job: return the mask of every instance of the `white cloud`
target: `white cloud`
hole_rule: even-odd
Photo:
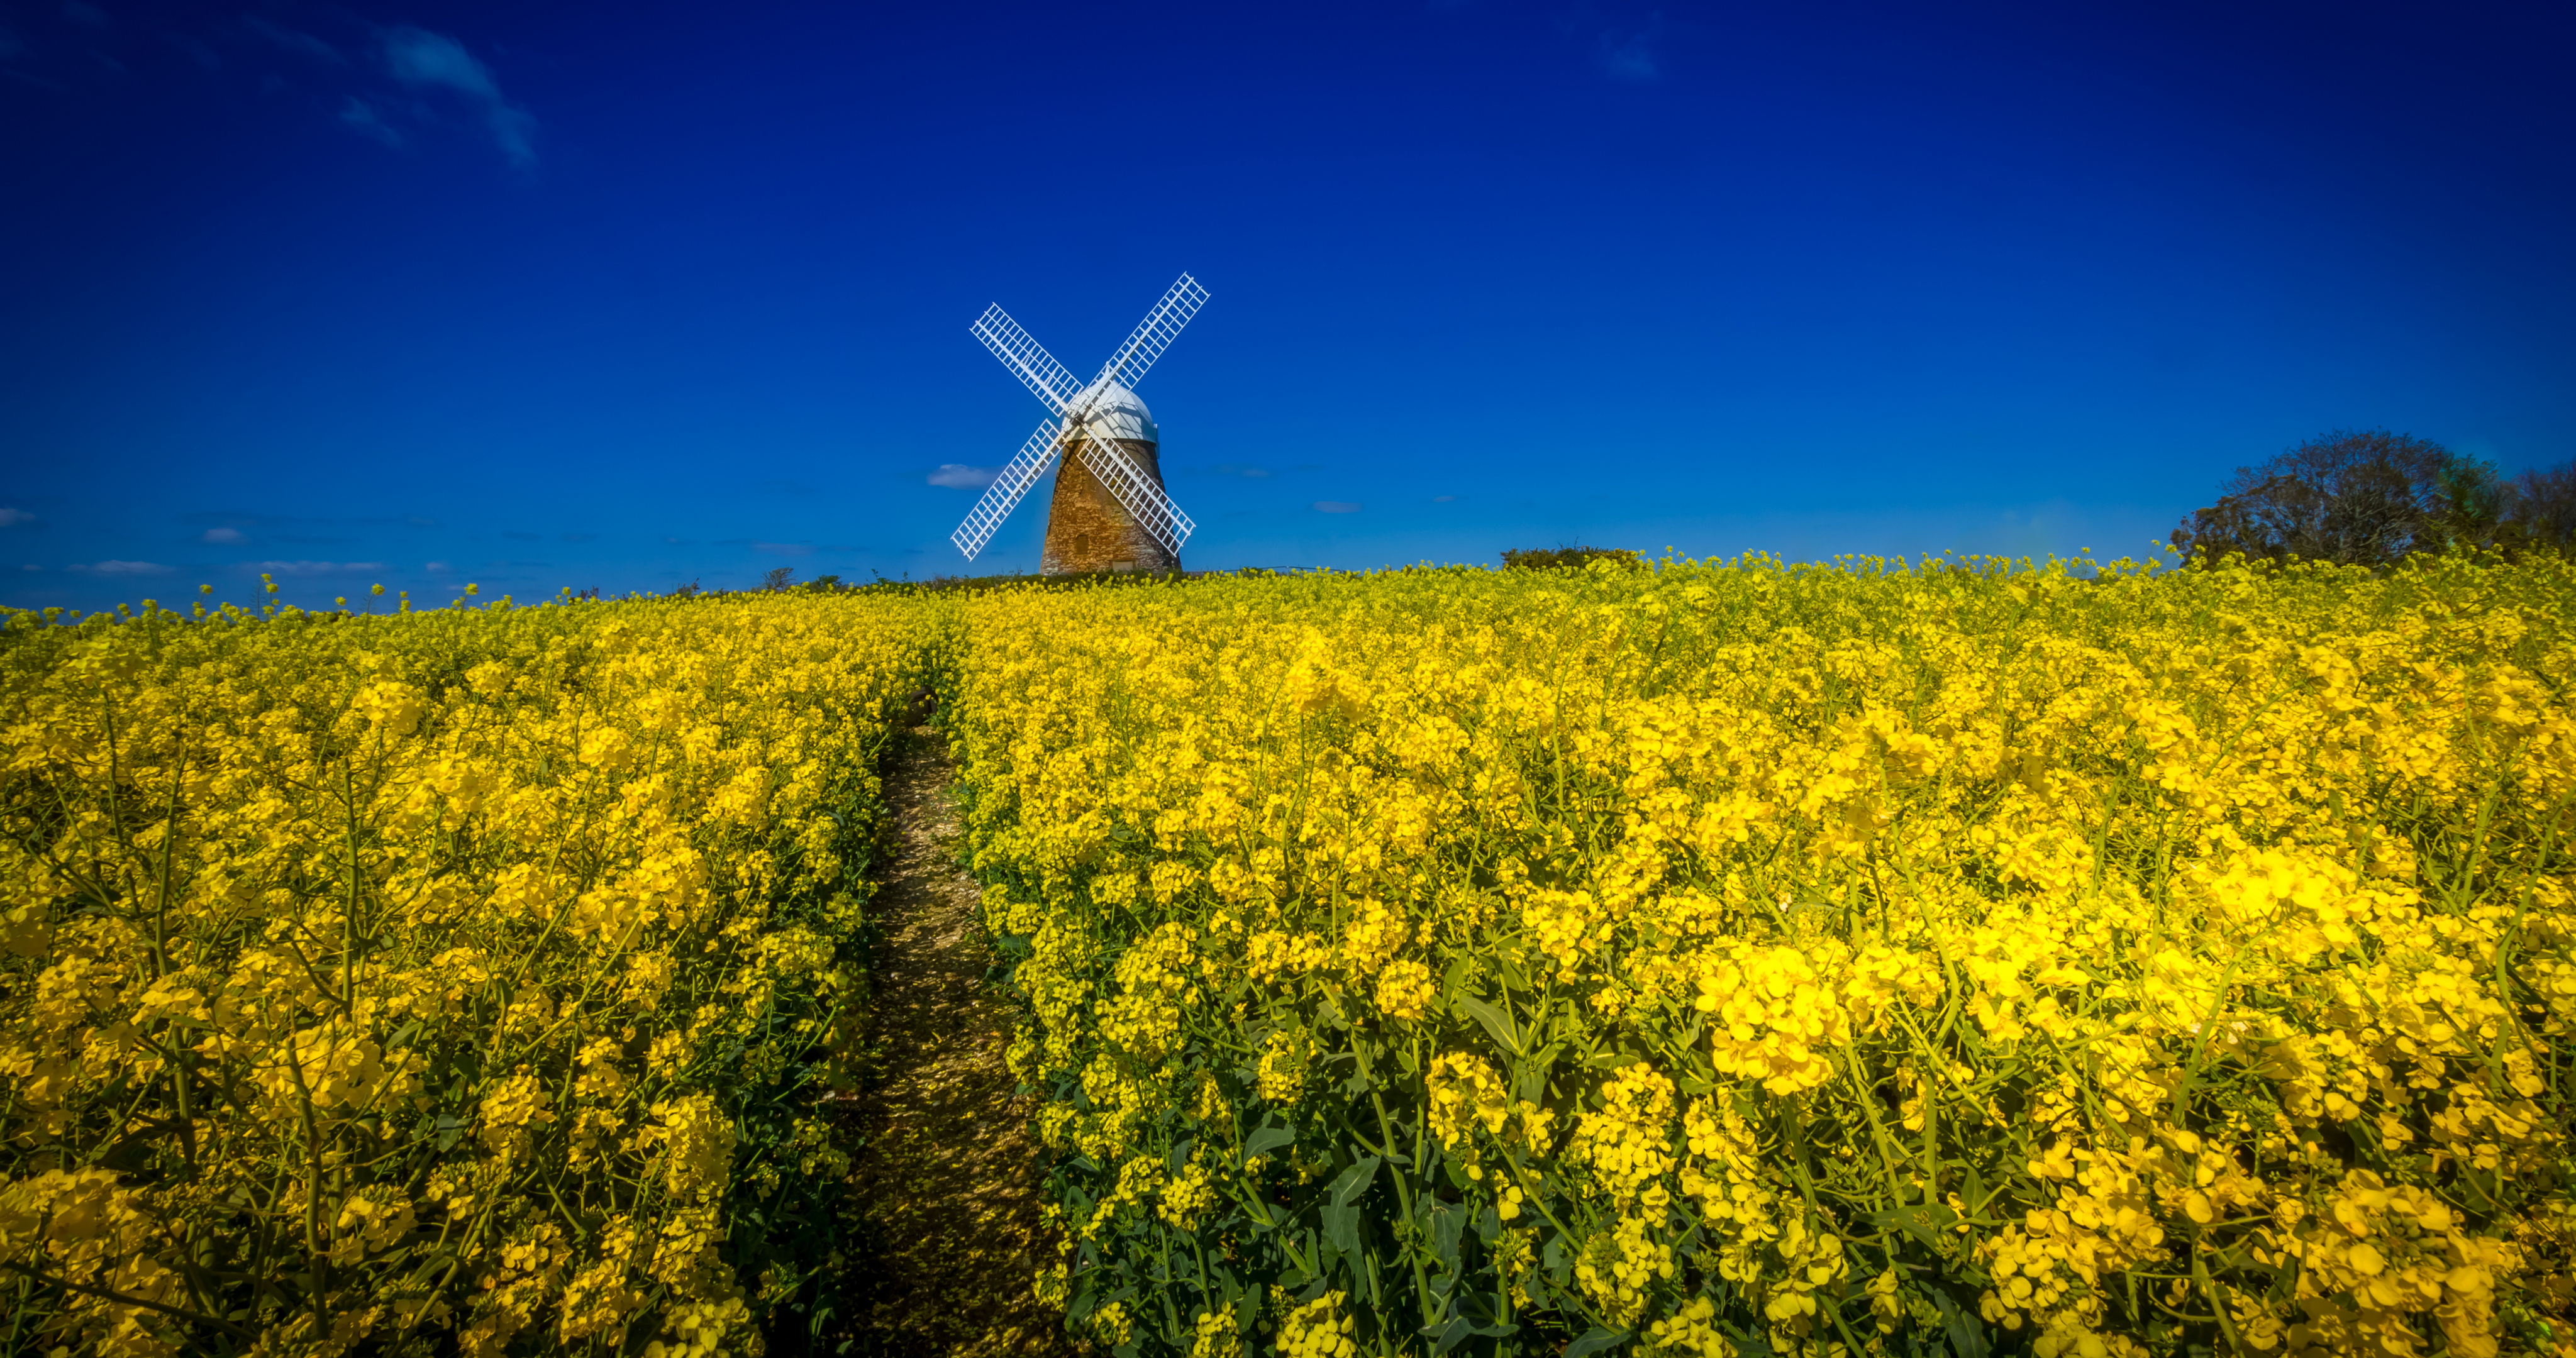
[[[1433,497],[1433,503],[1451,503],[1457,501],[1460,497],[1456,495],[1442,495]]]
[[[384,59],[393,76],[409,86],[450,88],[475,108],[510,164],[523,169],[534,165],[537,158],[530,139],[535,127],[535,118],[503,97],[491,72],[456,39],[415,27],[402,26],[389,30],[384,37]]]
[[[809,555],[815,550],[811,543],[782,543],[755,541],[750,544],[755,551],[764,553],[799,557]]]
[[[354,96],[349,96],[337,116],[344,126],[388,146],[400,146],[403,140],[399,132],[379,116],[371,105]]]
[[[976,488],[991,484],[998,476],[1000,468],[971,466],[960,464],[943,464],[926,477],[927,484],[952,488]]]
[[[240,544],[247,540],[244,534],[237,529],[229,527],[217,527],[206,530],[201,539],[204,543],[221,545]]]
[[[159,575],[172,573],[173,567],[157,563],[109,559],[91,564],[77,564],[70,567],[72,571],[84,573],[117,576]]]
[[[14,526],[35,521],[36,516],[31,512],[9,507],[0,507],[0,527]]]
[[[1223,463],[1213,465],[1209,469],[1213,474],[1251,479],[1269,479],[1274,474],[1263,467],[1241,464]]]
[[[424,569],[432,573],[445,573],[453,569],[450,565],[442,561],[431,561],[426,563]]]
[[[311,576],[383,571],[387,567],[381,562],[344,562],[295,560],[291,561],[263,561],[246,565],[241,568],[246,571],[286,576]]]
[[[1360,512],[1363,507],[1361,503],[1325,500],[1313,502],[1313,508],[1317,511],[1329,514],[1346,514]]]

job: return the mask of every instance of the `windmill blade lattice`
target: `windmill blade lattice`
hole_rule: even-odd
[[[971,563],[1031,487],[1041,479],[1057,455],[1061,442],[1060,426],[1052,419],[1047,419],[1036,430],[983,494],[959,528],[952,533],[952,541]]]
[[[1194,529],[1194,522],[1112,442],[1085,439],[1078,446],[1086,464],[1136,520],[1176,555]]]
[[[1209,296],[1186,272],[1175,282],[1122,347],[1104,367],[1100,375],[1132,390]],[[1102,385],[1096,379],[1095,390]]]
[[[1065,414],[1067,405],[1082,391],[1083,384],[995,304],[972,326],[972,332],[1058,416]]]

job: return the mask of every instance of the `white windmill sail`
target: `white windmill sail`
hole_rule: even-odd
[[[1176,554],[1196,525],[1116,443],[1114,435],[1094,437],[1090,428],[1095,407],[1116,387],[1132,390],[1208,297],[1204,289],[1186,272],[1176,281],[1088,386],[1080,382],[995,304],[970,329],[1057,417],[1044,422],[1003,470],[951,537],[969,562],[975,558],[1026,493],[1069,445],[1126,510],[1163,545]]]
[[[1168,549],[1177,554],[1196,525],[1116,444],[1099,440],[1084,440],[1077,445],[1087,466],[1141,525]]]
[[[1103,368],[1101,376],[1132,390],[1209,296],[1186,272],[1175,282],[1122,347]]]
[[[1032,485],[1043,477],[1059,451],[1059,426],[1053,419],[1044,420],[980,498],[959,528],[952,533],[952,541],[970,562],[979,553]]]
[[[1019,326],[996,303],[972,326],[972,332],[1058,416],[1065,413],[1066,404],[1082,391],[1082,383]]]

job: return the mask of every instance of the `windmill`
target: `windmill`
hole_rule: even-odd
[[[1157,428],[1133,388],[1209,295],[1185,272],[1087,386],[1053,358],[997,305],[988,308],[971,330],[1047,406],[1049,414],[971,510],[951,539],[970,562],[980,552],[1030,487],[1060,458],[1063,462],[1050,505],[1040,571],[1049,575],[1101,571],[1178,571],[1179,551],[1195,525],[1165,493],[1159,472]]]

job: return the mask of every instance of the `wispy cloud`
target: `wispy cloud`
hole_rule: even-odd
[[[61,9],[66,17],[88,26],[102,28],[109,24],[109,17],[103,10],[78,0],[64,0]]]
[[[436,527],[432,520],[415,517],[379,516],[317,517],[268,514],[236,509],[190,512],[180,516],[180,523],[201,529],[226,528],[272,541],[302,544],[346,543],[356,540],[348,530],[396,527]]]
[[[0,528],[35,522],[37,516],[31,512],[9,507],[0,507]]]
[[[335,48],[315,36],[277,24],[257,15],[244,15],[243,22],[249,29],[282,49],[335,65],[347,65],[347,59]]]
[[[398,147],[404,143],[399,131],[386,122],[369,103],[355,96],[348,96],[337,116],[339,122],[357,132],[390,147]]]
[[[217,527],[206,530],[201,537],[201,541],[208,544],[225,545],[239,544],[247,541],[246,535],[236,528],[228,527]]]
[[[810,555],[815,549],[812,543],[786,543],[753,541],[750,545],[754,551],[770,554],[799,557]]]
[[[15,57],[25,50],[24,43],[12,32],[4,27],[0,27],[0,61],[4,61]]]
[[[295,560],[291,561],[265,561],[245,564],[240,569],[247,572],[292,576],[312,576],[385,571],[386,565],[381,562],[346,562]]]
[[[1314,501],[1312,507],[1319,512],[1330,514],[1347,514],[1360,512],[1363,507],[1361,503],[1327,500]]]
[[[453,569],[449,563],[434,560],[425,563],[424,569],[431,573],[447,573]]]
[[[1458,501],[1461,497],[1454,495],[1442,495],[1433,497],[1432,503],[1441,504],[1450,503]]]
[[[1215,475],[1237,477],[1248,479],[1270,479],[1273,475],[1272,471],[1259,466],[1243,464],[1221,463],[1210,466],[1206,470]]]
[[[210,47],[185,34],[165,31],[161,36],[164,41],[180,50],[205,70],[211,72],[220,70],[223,66],[222,57]]]
[[[1614,78],[1633,83],[1644,83],[1656,80],[1661,74],[1654,47],[1662,29],[1662,16],[1659,11],[1648,14],[1644,25],[1633,29],[1611,28],[1601,33],[1598,39],[1597,57],[1604,70]]]
[[[538,160],[531,140],[536,124],[532,115],[505,99],[489,69],[454,38],[416,27],[402,26],[386,31],[382,54],[394,78],[413,87],[451,89],[476,110],[502,152],[515,168],[531,168]]]
[[[1000,468],[973,466],[958,464],[943,464],[926,476],[926,483],[935,486],[965,489],[987,486],[997,478]]]
[[[159,563],[110,559],[94,563],[72,565],[68,569],[74,572],[112,576],[145,576],[171,574],[173,567]]]

